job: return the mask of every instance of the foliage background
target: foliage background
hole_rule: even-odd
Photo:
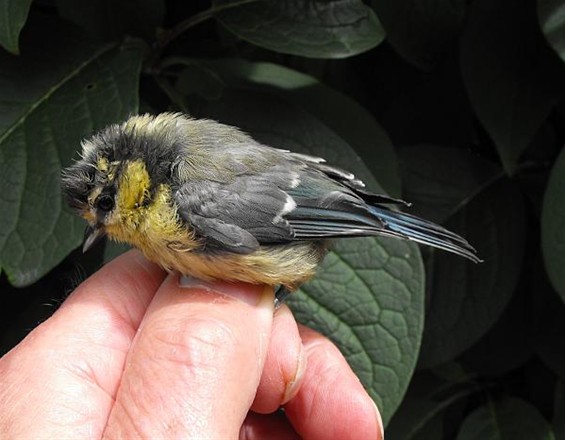
[[[3,354],[53,311],[78,282],[123,249],[106,244],[83,256],[78,250],[84,224],[62,205],[58,172],[75,158],[82,137],[140,111],[177,110],[238,125],[265,143],[319,155],[356,173],[372,188],[413,202],[410,211],[443,224],[470,239],[485,262],[477,265],[450,255],[387,239],[346,240],[338,243],[318,276],[290,301],[297,317],[335,340],[383,411],[389,439],[489,439],[565,439],[565,202],[565,104],[565,0],[222,0],[185,2],[178,0],[92,0],[84,3],[67,0],[0,0],[0,173],[0,349]]]

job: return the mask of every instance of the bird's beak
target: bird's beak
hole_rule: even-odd
[[[104,228],[98,225],[94,226],[89,225],[86,229],[84,236],[83,253],[87,252],[90,248],[94,246],[105,234]]]

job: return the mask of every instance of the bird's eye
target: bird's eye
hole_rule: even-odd
[[[109,195],[101,195],[96,201],[96,207],[97,209],[102,211],[107,212],[111,211],[114,207],[114,198]]]

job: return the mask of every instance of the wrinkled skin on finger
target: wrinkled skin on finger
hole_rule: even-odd
[[[262,286],[226,283],[184,283],[178,274],[167,274],[133,250],[110,263],[84,282],[63,304],[53,316],[34,330],[16,347],[0,360],[0,438],[99,438],[108,437],[259,438],[381,438],[378,417],[372,402],[335,346],[323,336],[297,324],[289,309],[284,307],[273,315],[273,290]],[[285,413],[277,410],[282,404]]]

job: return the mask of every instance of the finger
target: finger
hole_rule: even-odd
[[[303,350],[302,341],[299,334],[297,324],[290,310],[286,305],[278,309],[274,317],[268,353],[257,393],[251,409],[256,412],[266,414],[274,412],[283,404],[287,402],[296,395],[300,386],[306,364],[306,358]]]
[[[285,407],[286,415],[296,431],[305,439],[320,439],[337,438],[346,440],[374,438],[383,439],[382,423],[375,405],[335,345],[323,336],[304,326],[299,327],[306,353],[308,365],[300,388],[296,396]]]
[[[272,414],[263,415],[250,412],[245,420],[240,432],[239,440],[261,440],[265,439],[274,440],[299,440],[300,436],[297,434],[289,423],[283,412],[276,412]]]
[[[0,431],[8,438],[60,438],[64,436],[74,438],[96,437],[101,435],[108,417],[123,369],[127,352],[146,307],[165,275],[157,266],[148,262],[135,250],[118,258],[85,281],[63,304],[53,316],[34,330],[16,347],[0,360]]]
[[[105,435],[109,438],[122,438],[135,433],[139,436],[150,438],[236,438],[254,397],[261,376],[269,342],[273,313],[273,290],[262,286],[218,282],[208,285],[193,279],[188,286],[179,286],[179,276],[172,274],[162,285],[149,308],[130,351],[121,384]]]

